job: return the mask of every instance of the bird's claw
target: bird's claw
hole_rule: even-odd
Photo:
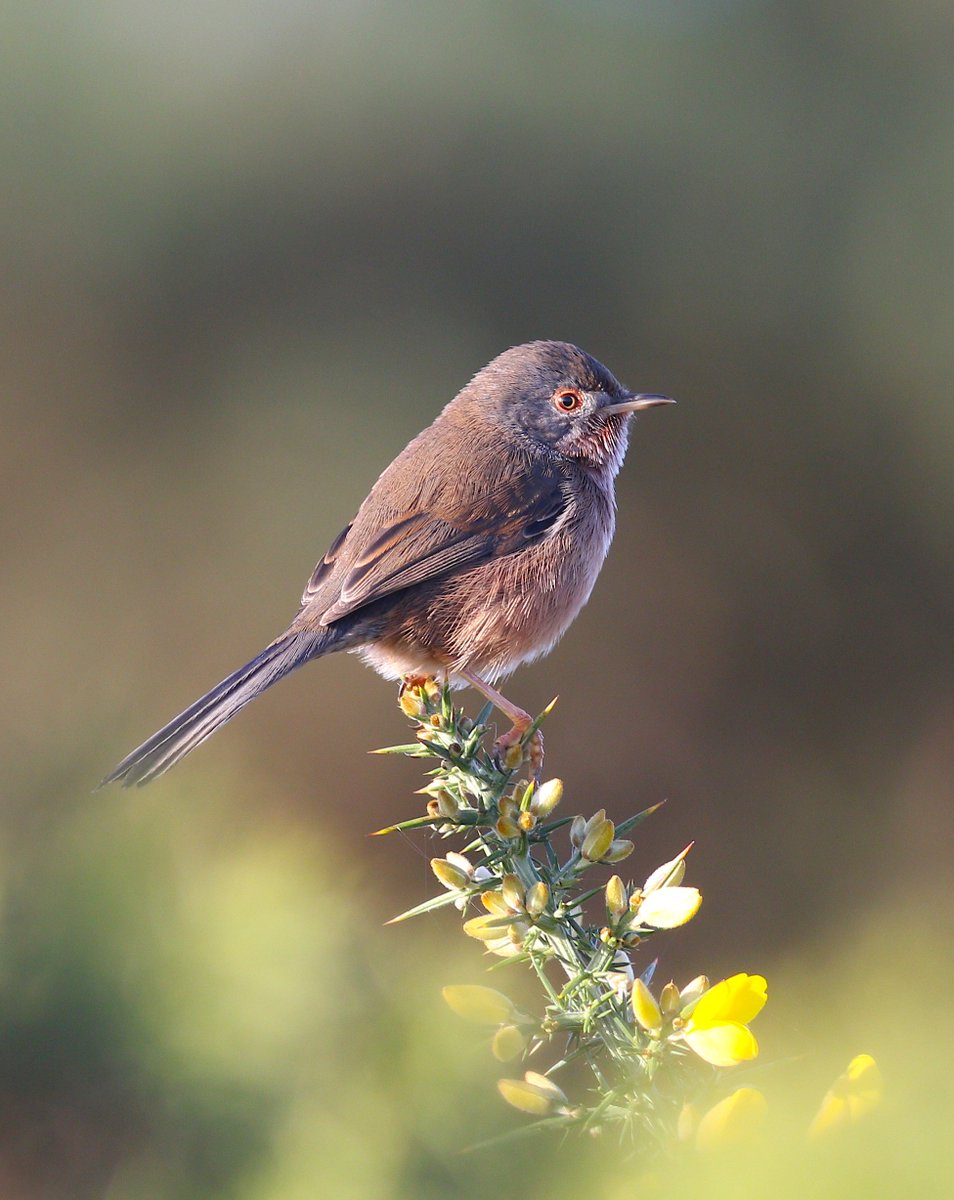
[[[495,760],[503,770],[510,772],[520,769],[524,763],[528,763],[535,783],[540,783],[544,759],[544,738],[541,730],[537,729],[528,737],[528,731],[531,723],[528,718],[527,723],[515,723],[513,727],[494,742],[493,752]]]

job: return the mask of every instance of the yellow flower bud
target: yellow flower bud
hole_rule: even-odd
[[[457,818],[461,809],[455,798],[446,791],[442,790],[437,794],[436,799],[440,815],[446,818],[453,819]]]
[[[498,1061],[505,1062],[510,1061],[520,1055],[526,1047],[527,1039],[521,1030],[515,1026],[505,1024],[500,1027],[493,1036],[491,1047],[493,1055]]]
[[[532,1086],[537,1088],[543,1094],[548,1096],[554,1104],[565,1106],[568,1102],[566,1095],[549,1077],[533,1071],[526,1071],[525,1076],[525,1081]]]
[[[508,873],[503,876],[501,882],[501,893],[508,908],[512,911],[520,912],[524,910],[524,904],[525,890],[516,874]]]
[[[643,891],[647,894],[661,887],[678,886],[684,877],[686,868],[684,856],[688,851],[684,851],[680,856],[662,865],[652,872],[643,886]]]
[[[442,988],[443,998],[450,1008],[461,1017],[479,1024],[499,1025],[513,1020],[516,1010],[511,1000],[504,994],[494,989],[479,985],[453,985]]]
[[[499,891],[486,890],[481,893],[481,901],[486,909],[495,915],[507,917],[511,915],[510,910],[501,892]]]
[[[663,988],[660,995],[660,1006],[663,1013],[667,1015],[671,1015],[681,1010],[682,1003],[679,991],[674,982],[670,981]]]
[[[497,1082],[498,1090],[505,1101],[521,1111],[537,1116],[549,1115],[557,1105],[561,1107],[566,1104],[566,1098],[560,1090],[545,1077],[529,1071],[524,1080],[501,1079]],[[546,1086],[537,1085],[537,1080],[542,1080]]]
[[[501,796],[498,807],[499,814],[516,820],[519,812],[519,807],[512,795]]]
[[[621,861],[629,856],[633,851],[635,847],[633,842],[627,839],[613,839],[607,852],[603,857],[602,861],[613,864]]]
[[[479,940],[488,941],[499,939],[507,935],[507,927],[500,917],[491,913],[470,919],[465,922],[462,927],[465,934]]]
[[[412,719],[416,719],[422,716],[424,712],[424,707],[419,690],[416,688],[406,688],[401,691],[399,698],[399,705],[405,715]]]
[[[466,856],[458,852],[452,851],[448,851],[445,856],[447,861],[467,874],[469,878],[474,878],[474,867]]]
[[[607,910],[614,918],[618,918],[627,908],[626,890],[622,880],[618,875],[613,875],[607,884],[605,891],[605,899]]]
[[[608,851],[613,840],[615,829],[614,823],[604,817],[600,821],[590,824],[581,847],[581,855],[589,861],[596,862],[601,861]]]
[[[635,1018],[642,1028],[649,1032],[658,1031],[662,1025],[662,1015],[658,1004],[647,986],[638,976],[633,982],[631,1002]]]
[[[708,990],[710,986],[709,978],[705,975],[698,975],[680,990],[681,1010],[684,1016],[688,1016],[687,1008],[700,998],[702,994]]]
[[[543,881],[538,881],[527,891],[525,902],[527,912],[533,917],[537,917],[545,911],[549,902],[550,892],[547,884]]]
[[[578,850],[581,846],[586,833],[586,820],[580,814],[573,819],[571,824],[569,833],[571,844]]]
[[[525,921],[514,920],[505,924],[497,918],[474,918],[473,921],[493,920],[495,925],[478,927],[472,931],[467,927],[474,922],[466,922],[463,929],[472,936],[483,941],[487,951],[502,957],[510,957],[521,953],[524,939],[529,927]]]
[[[521,836],[521,831],[518,825],[511,816],[501,815],[496,823],[495,828],[499,836],[506,839],[513,839]]]
[[[470,884],[470,877],[458,866],[446,859],[434,858],[429,863],[438,880],[449,890],[462,890]]]
[[[550,816],[562,799],[564,788],[562,780],[556,778],[547,781],[535,792],[531,800],[530,809],[538,819],[543,820]]]
[[[531,811],[521,811],[516,823],[523,832],[530,832],[536,825],[537,819]]]

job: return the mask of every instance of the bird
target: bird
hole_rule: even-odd
[[[472,685],[513,724],[496,742],[497,753],[520,743],[532,725],[530,716],[493,686],[523,664],[549,652],[588,601],[615,531],[615,479],[625,458],[632,415],[673,401],[667,395],[629,392],[603,364],[572,343],[540,340],[509,348],[482,368],[381,474],[355,516],[335,538],[307,581],[296,616],[280,636],[128,754],[101,782],[143,786],[163,774],[272,685],[303,664],[337,651],[355,652],[386,678],[439,677],[454,687]]]

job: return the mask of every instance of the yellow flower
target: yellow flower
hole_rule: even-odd
[[[613,918],[617,918],[627,909],[627,901],[626,890],[620,875],[613,875],[606,885],[605,892],[605,901],[608,912]]]
[[[633,982],[631,1002],[635,1018],[645,1031],[651,1032],[659,1030],[662,1024],[662,1015],[658,1004],[645,983],[641,978],[637,977]]]
[[[525,906],[529,916],[538,917],[545,911],[550,899],[550,893],[548,885],[543,880],[535,882],[526,893]]]
[[[497,1082],[498,1090],[503,1098],[514,1107],[536,1116],[545,1116],[553,1112],[568,1113],[568,1100],[560,1088],[547,1077],[535,1072],[527,1071],[523,1080],[502,1079]]]
[[[471,881],[473,872],[468,873],[467,871],[448,859],[433,858],[430,863],[432,870],[444,887],[453,891],[460,891],[466,888]]]
[[[533,794],[530,803],[530,811],[539,819],[544,819],[552,814],[562,798],[564,787],[562,780],[558,779],[551,779],[540,786]]]
[[[681,1036],[693,1051],[706,1061],[716,1066],[729,1066],[754,1058],[758,1052],[758,1043],[746,1024],[761,1012],[767,998],[767,985],[764,977],[741,973],[718,983],[706,991],[692,1006]]]
[[[614,839],[615,829],[614,823],[605,817],[605,810],[601,810],[587,822],[580,850],[581,856],[589,861],[596,862],[602,860],[609,850]]]
[[[880,1103],[883,1093],[883,1081],[875,1060],[870,1055],[860,1054],[853,1058],[845,1071],[835,1082],[824,1098],[819,1110],[809,1128],[809,1135],[814,1137],[845,1126],[865,1115]]]
[[[745,1144],[751,1142],[764,1121],[767,1104],[764,1095],[755,1088],[742,1087],[712,1107],[699,1122],[696,1132],[696,1145],[704,1150]]]
[[[621,861],[629,856],[635,848],[634,843],[627,839],[613,839],[606,853],[601,861],[613,864]]]
[[[647,895],[661,887],[678,886],[684,877],[686,869],[685,859],[692,846],[691,842],[677,857],[670,861],[665,863],[651,873],[643,885],[642,892]]]
[[[635,923],[650,929],[672,929],[687,923],[698,912],[702,899],[701,894],[696,887],[666,886],[653,891],[645,896],[637,909]]]
[[[442,989],[443,998],[450,1008],[461,1017],[479,1024],[499,1025],[515,1020],[516,1010],[511,1000],[504,994],[494,989],[480,985],[449,985]]]
[[[504,874],[501,880],[501,893],[504,901],[509,909],[513,912],[523,912],[525,908],[525,890],[516,874]]]
[[[488,951],[503,957],[509,957],[520,953],[523,940],[530,927],[526,920],[516,919],[507,906],[500,892],[484,892],[481,896],[482,902],[489,912],[464,922],[463,931],[469,936],[482,941]]]
[[[523,1052],[527,1043],[527,1038],[519,1028],[513,1025],[505,1024],[500,1027],[493,1036],[491,1047],[493,1055],[498,1061],[505,1062],[512,1060]]]

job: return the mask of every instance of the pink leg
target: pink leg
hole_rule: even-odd
[[[514,761],[518,749],[534,719],[527,712],[511,702],[498,691],[473,672],[460,669],[456,672],[478,691],[512,722],[512,729],[498,738],[494,745],[494,753],[501,765],[514,771],[524,759],[523,754]],[[526,745],[526,757],[529,761],[535,779],[539,781],[542,770],[544,754],[544,743],[541,731],[537,730]]]

